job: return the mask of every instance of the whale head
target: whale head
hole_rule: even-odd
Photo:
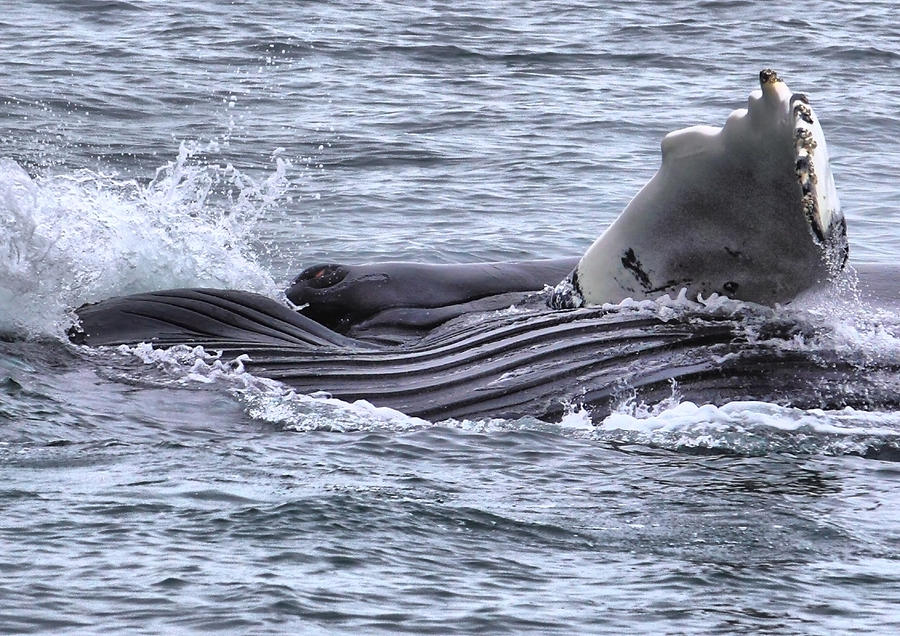
[[[794,163],[794,173],[801,197],[800,207],[807,222],[811,240],[821,248],[828,267],[832,270],[839,270],[845,265],[848,255],[846,227],[831,168],[829,155],[822,127],[805,94],[792,92],[772,69],[764,69],[759,75],[761,89],[750,94],[747,109],[735,111],[727,122],[723,133],[735,152],[743,152],[747,145],[747,135],[765,136],[761,143],[770,142],[785,149],[790,148],[789,154]]]
[[[653,298],[687,288],[690,299],[715,293],[763,304],[786,303],[802,292],[827,282],[843,268],[848,254],[846,227],[834,182],[822,127],[806,96],[792,92],[774,71],[766,69],[759,74],[760,88],[750,94],[747,107],[732,112],[723,127],[695,126],[670,133],[662,140],[662,165],[614,222],[586,252],[571,275],[555,289],[550,305],[559,307],[615,303],[627,298]]]

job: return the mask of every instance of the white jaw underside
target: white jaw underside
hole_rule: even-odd
[[[789,138],[793,141],[796,177],[802,193],[801,210],[807,217],[816,241],[823,242],[833,223],[842,216],[840,204],[830,167],[830,161],[823,131],[806,95],[801,93],[793,93],[774,71],[767,69],[760,73],[761,89],[751,93],[747,109],[736,110],[730,116],[725,128],[712,126],[695,126],[669,133],[664,139],[662,145],[664,160],[669,155],[677,155],[679,159],[687,158],[718,142],[717,137],[726,136],[724,143],[734,145],[734,138],[741,136],[765,136],[768,143],[776,144],[786,139],[784,134],[788,125],[792,128]],[[739,143],[747,143],[743,138]]]
[[[842,267],[847,255],[844,222],[831,171],[823,131],[805,96],[793,94],[772,70],[760,72],[760,89],[750,94],[747,108],[732,112],[724,127],[696,126],[669,133],[662,141],[663,166],[584,256],[571,277],[557,288],[551,306],[575,306],[617,302],[627,298],[649,298],[687,288],[689,297],[716,293],[761,303],[785,302],[828,278],[828,270]]]

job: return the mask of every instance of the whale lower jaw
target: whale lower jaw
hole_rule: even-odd
[[[849,249],[846,233],[846,223],[842,213],[831,168],[824,134],[805,94],[793,94],[790,101],[793,120],[796,155],[796,176],[802,192],[801,204],[812,234],[813,241],[822,249],[826,265],[835,274],[845,266],[849,256]]]
[[[825,283],[844,267],[848,255],[846,228],[832,174],[824,134],[805,95],[792,93],[772,70],[760,72],[760,89],[750,95],[747,108],[732,112],[724,127],[696,126],[669,133],[662,141],[662,165],[651,180],[583,256],[574,272],[556,287],[549,304],[556,308],[619,302],[626,298],[652,298],[686,288],[689,298],[718,294],[769,305],[790,301],[802,292]]]

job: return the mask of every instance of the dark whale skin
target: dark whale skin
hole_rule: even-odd
[[[716,404],[737,400],[760,400],[805,408],[900,408],[900,359],[878,360],[821,347],[808,351],[783,347],[798,335],[812,336],[815,328],[790,318],[716,315],[685,312],[666,320],[642,311],[605,311],[600,308],[549,310],[539,296],[514,311],[460,314],[439,326],[422,329],[395,345],[373,344],[391,326],[388,320],[369,326],[371,341],[344,336],[264,296],[241,291],[188,289],[163,291],[111,299],[77,309],[82,324],[70,334],[73,342],[94,346],[149,342],[155,346],[200,345],[227,358],[248,355],[244,367],[253,374],[277,380],[303,393],[322,391],[345,401],[364,400],[434,421],[450,418],[526,417],[557,420],[573,408],[586,407],[594,419],[601,419],[623,400],[631,398],[653,404],[676,393],[681,399]],[[874,267],[860,272],[863,301],[880,301],[887,307],[897,306],[897,267]],[[366,320],[353,327],[365,335]]]

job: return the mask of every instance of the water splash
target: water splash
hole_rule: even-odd
[[[215,144],[182,143],[176,158],[160,168],[148,183],[88,170],[32,178],[11,159],[0,159],[0,275],[0,331],[26,337],[60,337],[73,320],[71,309],[109,297],[154,289],[180,287],[233,287],[274,295],[279,290],[251,247],[259,219],[286,195],[288,163],[275,155],[272,174],[257,180],[228,164],[224,166],[200,160],[199,154],[215,151]]]
[[[392,408],[376,406],[365,400],[358,400],[351,403],[336,399],[324,392],[309,395],[298,393],[277,381],[256,376],[246,371],[243,363],[249,358],[246,354],[230,360],[223,360],[218,352],[206,352],[202,346],[189,347],[181,345],[165,349],[155,349],[148,343],[133,346],[123,345],[115,348],[83,349],[84,355],[96,357],[108,366],[111,362],[108,358],[111,352],[126,358],[136,359],[160,373],[147,373],[146,369],[118,371],[121,379],[155,385],[185,387],[211,385],[223,388],[235,397],[250,418],[289,430],[303,432],[318,430],[341,432],[353,430],[390,430],[395,431],[432,426],[427,420],[408,416]]]
[[[848,407],[839,411],[807,410],[754,401],[733,402],[718,406],[684,401],[653,408],[633,403],[626,403],[603,420],[592,433],[596,439],[621,444],[639,444],[685,452],[748,455],[765,455],[777,452],[836,455],[850,454],[865,455],[891,448],[900,456],[900,413],[860,411]]]

